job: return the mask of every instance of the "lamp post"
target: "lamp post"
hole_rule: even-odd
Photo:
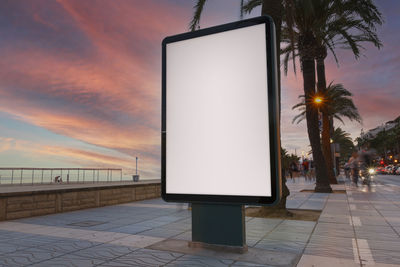
[[[136,164],[135,173],[137,176],[137,169],[138,161],[138,157],[136,157]]]
[[[136,162],[135,175],[131,176],[133,177],[133,181],[136,182],[140,181],[139,180],[138,169],[138,157],[136,157]]]
[[[333,148],[332,155],[333,153],[333,165],[335,176],[337,175],[336,157],[336,144],[335,146],[334,141],[331,137],[330,140],[331,148]]]
[[[320,96],[315,96],[313,99],[313,103],[317,106],[318,116],[318,124],[320,132],[322,132],[322,119],[320,115],[320,106],[324,101],[322,97]]]
[[[322,97],[324,96],[319,95],[315,95],[313,99],[313,103],[317,106],[318,111],[319,123],[321,134],[322,136],[323,126],[323,119],[322,114],[320,117],[320,106],[324,104],[324,102],[326,102],[328,101]],[[336,161],[336,153],[338,150],[335,145],[333,140],[330,137],[331,154],[335,178],[337,174],[337,169],[338,165]],[[329,120],[329,124],[332,131],[333,128],[333,120],[331,123],[332,118],[330,118]],[[333,132],[328,133],[331,135],[332,133]]]

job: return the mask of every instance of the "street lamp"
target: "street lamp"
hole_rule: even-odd
[[[322,114],[320,112],[320,106],[321,106],[323,102],[323,98],[321,96],[315,95],[312,100],[312,102],[316,105],[318,113],[318,125],[321,132],[322,130]]]
[[[315,99],[313,100],[315,104],[319,105],[319,103],[320,105],[323,101],[322,97],[317,96],[313,98]]]
[[[323,118],[321,113],[320,112],[320,107],[324,102],[324,98],[320,95],[315,95],[313,98],[313,103],[317,106],[318,114],[318,122],[320,129],[321,133],[323,129]],[[333,157],[333,165],[335,174],[336,176],[336,164],[336,148],[334,144],[334,142],[331,137],[330,140],[331,147],[333,147],[333,151],[331,153],[333,152],[332,159]]]

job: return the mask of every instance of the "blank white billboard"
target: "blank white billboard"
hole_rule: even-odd
[[[266,23],[250,26],[167,43],[165,53],[165,103],[165,178],[165,194],[272,197],[271,172],[268,92]]]

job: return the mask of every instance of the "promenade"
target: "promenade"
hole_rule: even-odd
[[[361,186],[357,188],[349,184],[336,185],[336,190],[346,190],[345,193],[325,194],[302,192],[303,189],[312,188],[313,184],[300,178],[287,183],[292,193],[287,202],[288,209],[320,210],[321,214],[317,222],[311,221],[255,218],[246,217],[246,235],[249,251],[244,254],[239,254],[187,247],[187,241],[191,240],[191,213],[187,206],[166,203],[159,198],[117,205],[0,222],[0,266],[178,266],[361,266],[400,266],[400,185],[380,183],[378,178],[370,189]]]

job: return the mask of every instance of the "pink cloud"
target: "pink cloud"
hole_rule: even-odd
[[[73,0],[67,1],[52,2],[50,12],[42,12],[50,5],[40,1],[26,3],[22,6],[26,12],[23,20],[12,20],[15,26],[23,26],[28,34],[21,40],[5,42],[0,51],[2,58],[0,64],[0,110],[24,121],[85,142],[123,152],[127,158],[122,160],[123,164],[131,165],[130,157],[139,154],[146,158],[153,170],[159,168],[160,124],[160,106],[161,40],[168,35],[186,31],[192,12],[191,5],[182,6],[164,1],[109,1],[103,0],[95,2]],[[364,126],[346,122],[346,127],[354,135],[359,134],[360,127],[373,127],[396,116],[389,107],[396,107],[399,95],[395,92],[399,85],[396,78],[384,76],[395,72],[398,65],[397,47],[386,45],[378,54],[375,49],[368,50],[368,57],[355,61],[348,52],[340,52],[340,68],[329,58],[326,65],[327,80],[342,83],[355,94],[354,99],[364,119]],[[300,68],[297,64],[297,77],[290,66],[287,78],[282,74],[282,138],[284,147],[307,149],[308,139],[305,124],[292,125],[291,120],[298,113],[290,108],[298,102],[298,95],[303,93],[303,82]],[[211,4],[202,19],[202,25],[210,25],[210,21],[221,23],[227,22],[228,15],[213,9]],[[376,85],[384,83],[387,88],[375,94],[370,93],[378,91]],[[383,68],[381,57],[389,54],[394,56],[386,60]],[[47,31],[57,31],[56,35],[42,35]],[[60,150],[73,157],[73,153],[65,148]],[[238,10],[238,6],[228,6],[229,11]],[[92,155],[82,152],[88,161]],[[15,31],[16,36],[26,32]],[[229,20],[237,18],[236,12]],[[380,77],[372,79],[377,72]],[[65,39],[61,38],[64,34],[69,35]],[[31,16],[29,23],[24,20]]]
[[[57,133],[99,146],[109,148],[131,155],[138,155],[159,170],[160,120],[160,46],[162,38],[176,30],[180,24],[183,30],[187,23],[182,19],[178,19],[176,14],[183,11],[180,7],[146,1],[139,8],[131,2],[120,2],[116,4],[105,0],[97,6],[81,1],[59,1],[66,13],[59,16],[69,16],[76,22],[76,27],[82,31],[91,42],[93,49],[90,53],[82,54],[64,50],[50,50],[33,45],[23,49],[8,42],[2,49],[2,55],[0,79],[0,110],[28,123],[36,125]],[[59,25],[56,26],[38,13],[33,12],[32,17],[35,22],[49,28],[63,30]],[[155,16],[159,16],[159,21],[148,15],[150,11]],[[131,161],[120,160],[131,167]],[[72,151],[61,150],[71,156]]]

